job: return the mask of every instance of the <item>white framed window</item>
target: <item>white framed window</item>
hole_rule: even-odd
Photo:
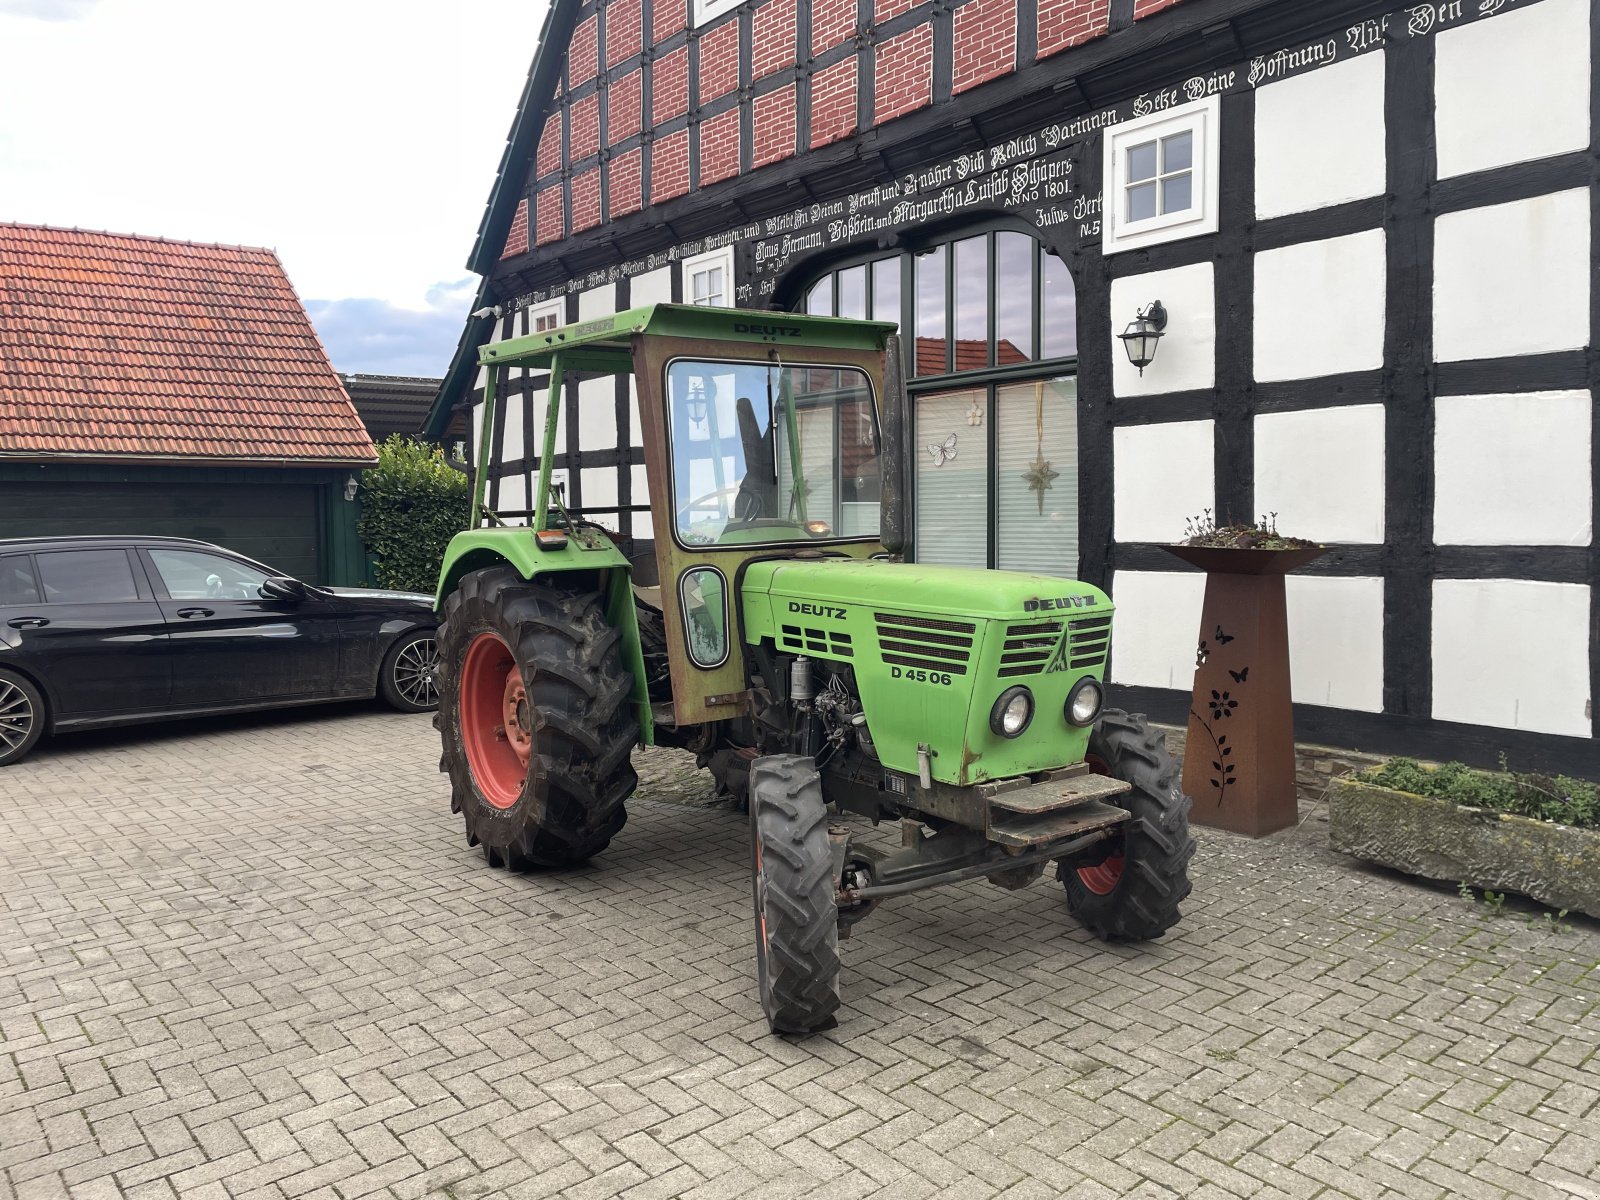
[[[1103,252],[1109,254],[1218,231],[1220,97],[1213,97],[1143,116],[1107,129],[1104,144]]]
[[[693,25],[698,27],[738,7],[745,0],[694,0],[693,9]]]
[[[682,263],[683,297],[684,303],[697,306],[734,307],[732,291],[733,263],[733,249],[728,247],[687,258]]]
[[[565,323],[565,304],[562,299],[529,306],[528,317],[527,334],[543,333],[554,329]]]

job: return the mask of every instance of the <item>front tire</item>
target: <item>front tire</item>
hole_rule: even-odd
[[[438,642],[435,630],[414,630],[399,637],[384,656],[379,679],[379,693],[386,704],[400,712],[417,713],[436,710],[439,703],[437,679]]]
[[[756,759],[750,770],[750,818],[758,989],[769,1026],[774,1033],[809,1034],[833,1027],[839,1002],[838,916],[826,808],[814,759],[785,753]]]
[[[574,865],[602,851],[627,819],[624,804],[638,782],[629,757],[639,731],[630,709],[632,678],[622,663],[620,631],[606,623],[602,594],[530,584],[509,566],[469,572],[447,599],[439,635],[441,766],[452,779],[452,809],[463,813],[469,845],[482,845],[488,863],[514,870]]]
[[[34,748],[44,733],[46,722],[46,708],[42,694],[28,679],[10,670],[0,669],[0,766],[8,765],[22,759]]]
[[[1110,802],[1131,812],[1133,818],[1121,826],[1121,837],[1098,849],[1090,860],[1079,858],[1058,862],[1058,878],[1064,883],[1070,912],[1098,936],[1111,942],[1157,939],[1180,919],[1179,905],[1192,891],[1187,869],[1195,848],[1187,817],[1192,801],[1181,791],[1179,767],[1167,752],[1162,736],[1151,729],[1145,716],[1107,708],[1091,732],[1087,756],[1093,770],[1133,784],[1132,791],[1110,798]]]

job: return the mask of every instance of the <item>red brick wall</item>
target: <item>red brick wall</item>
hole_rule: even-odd
[[[572,198],[572,232],[576,233],[597,226],[601,219],[600,188],[600,169],[595,167],[581,173],[574,177],[571,184]]]
[[[1182,0],[1135,0],[1134,15],[1135,19],[1140,19],[1182,2]]]
[[[619,155],[611,161],[608,175],[609,195],[609,215],[613,218],[641,210],[642,204],[641,188],[642,166],[642,153],[638,148]]]
[[[932,54],[932,27],[924,23],[878,46],[875,66],[874,119],[878,125],[931,103]]]
[[[675,33],[686,28],[688,20],[688,0],[654,0],[652,21],[652,44],[659,44]]]
[[[615,66],[638,54],[642,47],[642,0],[615,0],[605,9],[606,57],[609,66]]]
[[[953,58],[952,91],[958,93],[1012,71],[1015,67],[1017,14],[1015,0],[972,0],[955,11],[953,18]]]
[[[893,17],[914,7],[921,0],[875,0],[874,7],[874,20],[876,24],[881,25]]]
[[[810,146],[815,149],[855,133],[857,125],[858,66],[854,57],[849,57],[813,76],[811,91]]]
[[[650,197],[653,204],[687,193],[689,180],[688,165],[688,151],[689,135],[686,129],[659,139],[653,144]]]
[[[857,7],[855,0],[811,0],[811,52],[814,57],[842,42],[856,31]]]
[[[509,258],[525,253],[529,247],[529,225],[528,202],[525,197],[518,203],[501,257],[503,259]]]
[[[759,79],[773,72],[795,64],[797,33],[796,0],[771,0],[756,10],[753,19],[752,64],[752,79]]]
[[[796,148],[796,90],[791,84],[759,98],[754,101],[752,166],[759,167],[794,155]]]
[[[688,47],[681,47],[654,62],[652,70],[652,122],[657,125],[688,110]]]
[[[699,163],[700,167],[699,182],[702,187],[736,175],[739,169],[740,131],[740,110],[736,107],[702,122],[700,128]]]
[[[545,122],[538,147],[535,170],[537,177],[542,178],[559,169],[562,161],[561,133],[562,115],[559,111],[549,116]]]
[[[700,38],[699,65],[699,103],[704,103],[734,90],[739,84],[738,48],[739,44],[737,20],[726,22]]]
[[[575,87],[595,77],[598,72],[598,17],[590,17],[577,26],[570,42],[567,59],[569,86]]]
[[[607,144],[612,145],[641,131],[642,80],[644,72],[636,70],[613,81],[608,91],[607,128]]]
[[[593,93],[573,102],[570,111],[570,162],[577,162],[597,152],[599,147],[599,102],[598,93]]]
[[[563,212],[563,189],[558,185],[539,192],[536,198],[536,245],[544,245],[559,240],[565,236]]]
[[[1038,56],[1042,59],[1105,34],[1108,29],[1108,5],[1102,0],[1038,0]]]

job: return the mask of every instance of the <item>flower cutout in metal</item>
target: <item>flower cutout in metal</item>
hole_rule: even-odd
[[[1209,703],[1213,719],[1224,717],[1231,717],[1233,710],[1238,707],[1238,701],[1230,697],[1230,692],[1224,691],[1211,690],[1211,699]]]

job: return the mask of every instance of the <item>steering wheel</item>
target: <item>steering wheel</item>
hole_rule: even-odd
[[[719,510],[728,507],[722,503],[723,499],[730,496],[735,497],[734,509],[736,513],[738,507],[737,498],[742,485],[734,484],[713,491],[687,502],[677,510],[677,517],[680,529],[687,524],[687,516],[692,510],[715,502]]]

